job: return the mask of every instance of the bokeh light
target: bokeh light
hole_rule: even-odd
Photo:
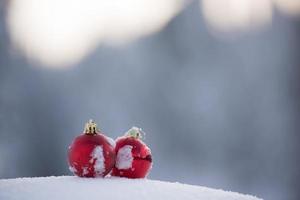
[[[203,13],[204,16],[210,26],[216,30],[221,31],[236,31],[260,27],[269,23],[272,19],[272,4],[271,0],[204,0],[200,1]]]
[[[13,44],[24,52],[30,58],[39,61],[46,66],[55,67],[64,67],[71,66],[81,60],[99,44],[102,42],[117,44],[123,43],[154,32],[160,30],[184,5],[183,0],[166,0],[162,1],[158,0],[81,0],[14,0],[10,2],[8,11],[7,22]]]
[[[157,0],[80,0],[13,0],[9,2],[7,17],[7,23],[10,34],[11,40],[15,47],[20,50],[29,58],[33,60],[38,61],[44,66],[48,66],[54,68],[62,68],[73,66],[81,60],[100,44],[104,43],[112,45],[118,45],[123,44],[138,38],[161,30],[189,1],[185,0],[165,0],[161,1]],[[295,15],[300,14],[300,0],[200,0],[201,8],[204,17],[209,27],[218,32],[236,32],[254,30],[264,27],[272,23],[273,8],[275,7],[283,13],[291,15]]]
[[[274,2],[278,9],[282,12],[286,14],[293,15],[299,15],[300,13],[300,1],[298,0],[274,0]]]

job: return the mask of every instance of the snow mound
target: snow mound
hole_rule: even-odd
[[[0,180],[0,199],[3,200],[81,200],[85,199],[126,200],[206,200],[258,200],[260,199],[249,195],[243,195],[238,193],[219,190],[203,187],[184,184],[167,182],[145,179],[131,179],[111,177],[107,178],[80,178],[72,176],[62,176],[58,177],[50,177],[28,178],[6,179]]]

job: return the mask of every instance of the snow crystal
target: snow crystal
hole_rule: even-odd
[[[117,154],[116,163],[116,167],[119,169],[127,169],[131,168],[133,159],[131,151],[132,150],[132,146],[128,145],[126,145],[119,149],[119,150]]]
[[[218,190],[205,187],[189,185],[187,184],[174,183],[145,179],[131,179],[114,177],[102,179],[90,179],[71,176],[63,176],[59,177],[50,177],[28,178],[6,179],[0,180],[0,200],[71,200],[95,199],[118,200],[137,200],[141,199],[146,200],[214,200],[263,200],[253,196],[240,194],[235,192],[226,192],[222,190]]]
[[[91,154],[92,159],[91,157],[90,162],[91,163],[93,163],[95,159],[94,167],[94,168],[96,175],[102,175],[105,170],[104,161],[103,150],[102,146],[98,145],[99,146],[96,146]]]

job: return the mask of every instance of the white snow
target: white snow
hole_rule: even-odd
[[[126,145],[124,146],[118,150],[116,161],[116,167],[119,169],[128,169],[132,167],[132,163],[133,159],[131,151],[133,147],[130,145]]]
[[[261,199],[248,195],[244,195],[233,192],[226,192],[222,190],[218,190],[205,187],[183,184],[144,179],[131,179],[111,177],[105,178],[82,178],[71,176],[61,176],[59,177],[50,177],[28,178],[6,179],[0,180],[0,199],[3,200],[78,200],[89,199],[94,200],[98,199],[113,200],[184,200],[261,200]]]
[[[83,172],[82,173],[84,176],[88,174],[89,173],[88,168],[89,167],[82,167]]]
[[[114,139],[111,138],[107,136],[105,136],[109,144],[114,148],[116,144],[114,140]]]
[[[76,173],[77,172],[76,168],[75,168],[71,166],[69,166],[69,170],[73,173]]]
[[[101,176],[105,170],[104,159],[103,153],[103,149],[102,146],[98,145],[99,146],[95,146],[95,147],[92,153],[91,152],[91,157],[92,157],[90,161],[90,163],[93,163],[95,159],[94,169],[96,173],[97,176]]]

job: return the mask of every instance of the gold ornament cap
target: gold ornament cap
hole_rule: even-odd
[[[143,138],[145,134],[142,130],[143,129],[133,126],[132,128],[128,130],[125,134],[127,137],[132,137],[137,139],[141,139]]]
[[[99,131],[97,127],[97,125],[91,118],[85,125],[84,129],[84,133],[89,135],[93,135],[98,133]]]

